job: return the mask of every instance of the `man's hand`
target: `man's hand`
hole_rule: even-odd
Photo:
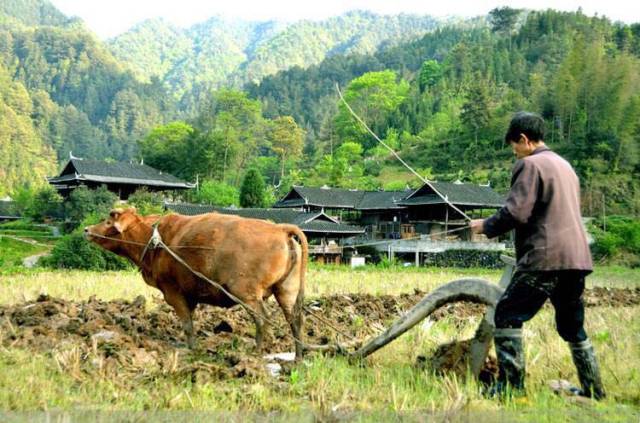
[[[475,219],[470,221],[469,225],[472,232],[472,233],[477,234],[481,234],[483,233],[483,229],[484,219]]]

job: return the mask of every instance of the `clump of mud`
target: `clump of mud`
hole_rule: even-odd
[[[417,360],[417,365],[422,368],[427,368],[440,375],[445,374],[452,373],[462,378],[467,374],[470,367],[471,347],[472,340],[465,340],[461,341],[455,341],[438,346],[434,353],[429,357],[419,356]],[[497,378],[498,372],[498,367],[496,358],[490,355],[486,357],[485,362],[479,374],[479,380],[485,384],[489,384]]]

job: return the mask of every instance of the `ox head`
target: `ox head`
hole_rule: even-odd
[[[135,208],[122,209],[119,208],[111,210],[108,218],[101,222],[95,225],[85,227],[84,232],[85,239],[95,243],[103,248],[117,253],[122,249],[123,243],[119,240],[123,240],[125,232],[137,225],[142,219],[136,212]]]

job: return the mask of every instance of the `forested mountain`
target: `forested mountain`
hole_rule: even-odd
[[[48,169],[49,174],[56,171],[55,160],[63,161],[72,152],[79,157],[125,159],[136,157],[137,141],[153,127],[162,123],[173,116],[174,104],[168,100],[161,84],[157,82],[141,83],[113,57],[109,50],[76,20],[67,20],[47,2],[26,1],[3,3],[4,14],[0,13],[0,73],[15,86],[2,87],[5,91],[24,92],[19,101],[12,103],[11,96],[5,97],[5,120],[10,108],[14,119],[25,113],[30,117],[30,132],[2,133],[6,140],[9,135],[13,141],[2,144],[1,155],[7,157],[33,154],[41,156],[40,148],[25,150],[25,145],[43,145],[46,151],[54,151],[54,167],[42,163],[37,173],[30,173],[31,160],[10,161],[13,170],[2,169],[9,173],[32,176],[23,181],[40,184],[44,181],[40,169]],[[15,179],[4,179],[5,192],[13,187]],[[24,109],[29,102],[28,113]]]
[[[336,56],[306,70],[293,68],[246,87],[251,96],[261,101],[266,116],[291,115],[307,129],[306,153],[316,158],[305,161],[307,181],[329,180],[333,185],[371,187],[383,185],[393,187],[405,181],[415,181],[406,170],[392,168],[397,164],[355,121],[338,100],[335,84],[339,84],[356,110],[379,135],[400,152],[402,157],[426,176],[437,179],[490,182],[500,189],[507,188],[512,157],[503,140],[504,129],[514,111],[525,109],[541,113],[547,121],[547,141],[573,163],[583,180],[586,206],[594,213],[606,205],[612,211],[637,214],[640,209],[640,25],[613,24],[605,18],[590,18],[581,14],[551,11],[525,13],[511,9],[498,9],[490,18],[491,25],[471,29],[443,28],[425,36],[420,40],[371,55]],[[501,20],[500,13],[512,13],[521,19]]]
[[[63,26],[77,21],[77,20],[66,16],[46,0],[3,0],[0,4],[0,19],[5,18],[13,19],[27,26]]]
[[[29,181],[43,184],[45,176],[50,175],[57,170],[55,152],[42,138],[36,123],[32,118],[34,111],[34,102],[24,85],[17,81],[12,80],[6,69],[0,65],[0,182],[0,196],[4,196],[10,193],[11,189]]]
[[[180,29],[160,19],[149,20],[110,41],[110,47],[116,57],[127,63],[141,79],[147,81],[154,76],[164,81],[170,92],[180,100],[183,108],[196,109],[197,105],[211,89],[226,86],[241,86],[246,82],[259,82],[263,77],[294,66],[305,68],[332,56],[353,53],[372,53],[382,46],[394,44],[420,36],[436,27],[439,23],[432,18],[409,15],[381,16],[367,12],[351,12],[344,15],[321,21],[304,21],[288,24],[273,21],[251,22],[224,19],[215,17],[186,29]]]

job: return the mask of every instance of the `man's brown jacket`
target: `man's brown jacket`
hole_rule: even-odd
[[[592,260],[581,217],[579,180],[570,164],[564,159],[546,147],[539,147],[529,156],[517,161],[513,170],[510,190],[504,207],[484,222],[483,232],[490,238],[500,235],[515,228],[515,245],[518,270],[527,271],[572,270],[592,271]]]

